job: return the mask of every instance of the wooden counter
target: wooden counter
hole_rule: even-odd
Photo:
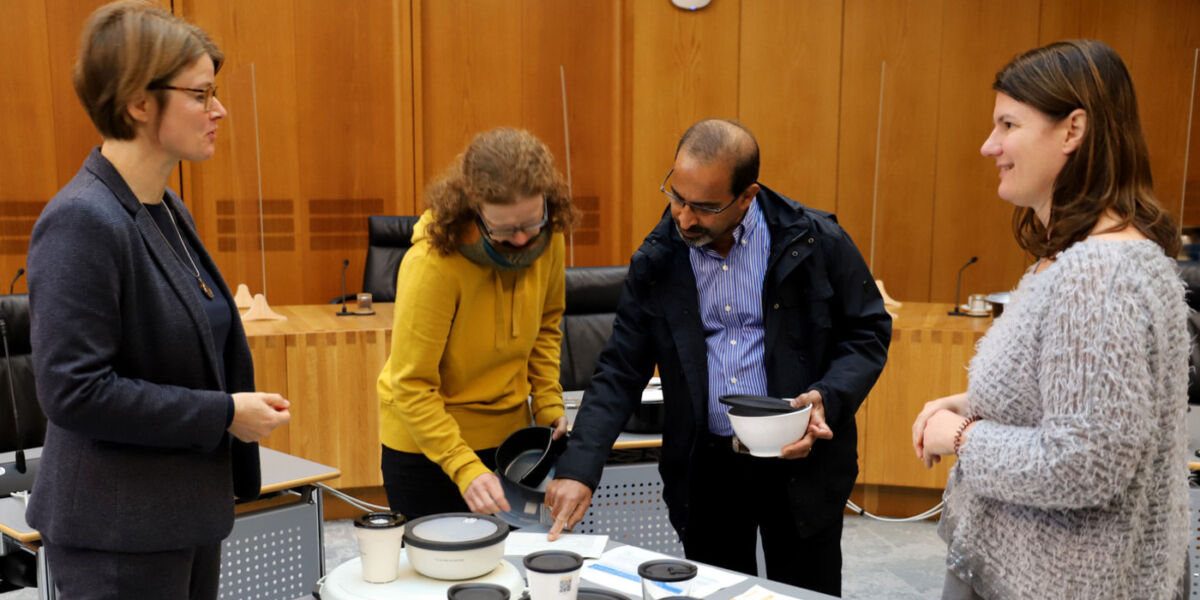
[[[276,312],[287,317],[287,321],[260,321],[244,323],[255,366],[255,378],[258,391],[282,393],[291,403],[291,423],[275,431],[263,442],[264,446],[313,461],[338,467],[342,476],[331,483],[338,488],[381,486],[378,403],[374,384],[390,350],[393,304],[376,303],[376,315],[337,317],[341,305],[304,305],[276,307]]]

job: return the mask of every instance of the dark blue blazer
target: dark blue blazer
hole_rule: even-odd
[[[756,199],[770,231],[771,245],[763,293],[765,363],[769,395],[790,398],[811,390],[820,390],[833,439],[816,441],[808,458],[784,461],[789,472],[789,498],[800,533],[813,532],[840,514],[857,475],[857,435],[855,413],[883,369],[891,336],[891,322],[871,274],[856,247],[832,215],[803,206],[763,186]],[[666,412],[660,470],[672,523],[682,532],[686,519],[690,480],[703,474],[703,466],[692,460],[697,436],[708,429],[707,349],[700,316],[698,294],[687,247],[678,234],[668,211],[633,256],[610,338],[583,399],[566,451],[557,463],[557,476],[578,480],[595,489],[610,448],[635,406],[656,364],[661,378]]]
[[[215,542],[226,537],[232,528],[234,497],[254,498],[261,489],[257,445],[241,443],[225,432],[230,392],[254,390],[252,361],[239,317],[233,318],[226,348],[216,349],[193,272],[176,257],[122,177],[97,148],[93,150],[75,177],[49,202],[34,227],[27,264],[31,309],[31,342],[38,397],[49,421],[41,462],[26,520],[52,543],[110,551],[151,552]],[[220,273],[197,236],[190,214],[175,194],[168,191],[165,200],[181,218],[178,224],[210,274]],[[218,275],[214,291],[235,306],[227,287]],[[223,381],[219,360],[223,360],[228,381]]]

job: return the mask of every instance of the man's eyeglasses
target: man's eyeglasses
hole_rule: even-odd
[[[718,214],[724,211],[734,204],[740,196],[740,193],[735,195],[733,199],[727,204],[719,208],[709,205],[695,203],[684,200],[674,193],[667,189],[667,182],[673,173],[673,167],[668,173],[660,185],[660,190],[669,200],[672,204],[678,208],[687,207],[694,211],[712,214]]]
[[[217,94],[217,85],[212,85],[204,89],[196,88],[189,88],[161,84],[151,86],[147,89],[156,90],[171,90],[189,92],[202,95],[203,106],[205,111],[210,111],[213,99]],[[199,101],[201,98],[197,98]]]
[[[535,223],[514,226],[498,227],[493,227],[488,224],[486,220],[480,212],[476,209],[477,221],[482,225],[488,236],[497,239],[506,238],[510,238],[520,233],[524,232],[532,235],[538,232],[548,223],[549,217],[548,204],[544,197],[543,199],[543,215],[540,220]]]

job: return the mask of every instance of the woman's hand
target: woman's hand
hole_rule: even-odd
[[[233,421],[227,431],[243,442],[257,442],[268,436],[276,427],[287,424],[290,420],[289,401],[278,394],[252,392],[232,393],[235,408]]]
[[[550,426],[553,428],[552,439],[558,439],[567,434],[568,430],[568,420],[566,416],[562,416],[553,421]]]
[[[956,415],[965,415],[967,408],[967,393],[961,393],[955,395],[944,397],[926,403],[923,409],[916,418],[912,427],[912,434],[913,446],[917,457],[930,467],[940,459],[940,455],[935,454],[928,459],[924,448],[926,432],[930,418],[939,411],[947,411]]]
[[[478,513],[494,514],[511,510],[510,506],[505,497],[499,478],[494,474],[489,472],[480,475],[472,480],[463,496],[471,512]]]

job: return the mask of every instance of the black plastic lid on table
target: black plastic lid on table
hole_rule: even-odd
[[[447,592],[447,596],[448,600],[509,600],[510,594],[508,589],[500,585],[484,583],[463,583],[451,586]]]
[[[404,516],[397,513],[389,512],[369,512],[354,519],[354,526],[358,528],[373,529],[387,529],[397,527],[403,525],[406,520]]]
[[[738,395],[724,395],[719,397],[719,402],[731,407],[754,412],[742,412],[746,416],[761,416],[769,414],[779,414],[795,412],[805,407],[793,408],[788,399],[755,395]]]
[[[641,577],[655,581],[666,582],[686,581],[694,578],[698,571],[696,566],[688,562],[677,560],[653,560],[639,564],[638,573]]]
[[[490,515],[469,513],[444,513],[422,517],[409,522],[403,535],[404,544],[419,548],[440,551],[466,550],[490,546],[505,540],[509,532],[509,526],[503,521]]]
[[[628,596],[615,592],[597,588],[581,588],[577,592],[577,600],[628,600]]]
[[[583,564],[583,557],[573,552],[557,550],[550,550],[532,553],[524,557],[523,562],[524,566],[527,570],[542,573],[566,573],[580,569]]]

